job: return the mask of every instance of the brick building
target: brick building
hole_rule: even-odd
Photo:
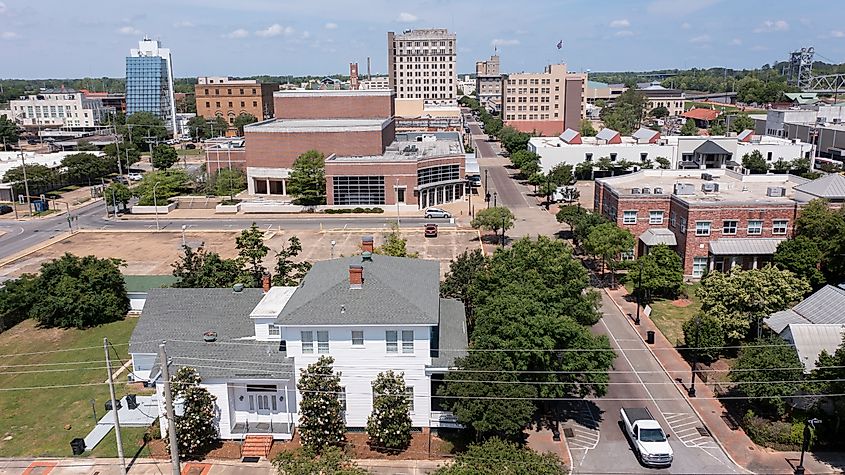
[[[586,114],[585,90],[586,84],[586,74],[567,72],[566,64],[554,64],[546,67],[543,73],[518,73],[510,74],[503,80],[501,108],[505,124],[523,132],[534,133],[543,136],[557,136],[568,128],[580,130],[580,121]]]
[[[254,80],[234,80],[227,77],[199,77],[195,89],[197,115],[209,118],[221,115],[231,126],[237,116],[243,113],[254,115],[258,120],[268,119],[274,117],[274,111],[273,92],[278,90],[278,84],[262,84]],[[236,130],[232,126],[227,135],[234,135]]]
[[[779,243],[793,235],[793,228],[800,206],[813,197],[795,190],[810,181],[791,175],[741,175],[730,170],[714,169],[705,171],[685,170],[644,170],[628,175],[596,179],[594,209],[621,227],[630,230],[637,240],[632,256],[646,254],[651,246],[664,243],[675,249],[681,257],[685,275],[698,278],[710,270],[725,271],[736,265],[745,269],[758,268],[770,261]]]

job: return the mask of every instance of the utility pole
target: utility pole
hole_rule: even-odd
[[[108,383],[113,414],[113,420],[116,439],[118,456],[122,474],[127,475],[126,467],[119,422],[117,401],[116,403],[109,353],[108,344],[108,339],[104,337],[104,346],[106,367],[108,372]]]
[[[169,364],[165,349],[165,344],[163,341],[159,346],[159,359],[163,382],[163,387],[165,398],[165,404],[169,439],[172,470],[172,475],[181,475],[181,471],[179,459],[177,433],[176,435],[175,419],[171,389],[169,369]]]
[[[24,154],[22,149],[20,152],[21,158],[23,175],[24,179],[25,190],[27,205],[31,217],[32,213],[31,202],[30,194],[28,186],[28,180],[26,170],[25,159]]]

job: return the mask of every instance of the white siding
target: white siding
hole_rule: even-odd
[[[271,337],[269,334],[269,325],[274,324],[276,318],[252,318],[255,326],[255,334],[256,340],[261,341],[279,341],[281,338],[275,336]]]
[[[131,353],[133,373],[137,379],[148,380],[152,375],[150,373],[152,367],[155,362],[156,354]]]

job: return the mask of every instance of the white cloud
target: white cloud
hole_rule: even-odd
[[[6,40],[10,40],[18,38],[20,36],[15,32],[9,31],[5,31],[0,33],[0,39]]]
[[[7,7],[5,3],[4,2],[0,2],[0,14],[2,14],[6,12],[7,11]]]
[[[142,32],[136,28],[132,26],[126,26],[121,27],[116,31],[119,33],[125,35],[138,35]]]
[[[691,43],[698,44],[703,44],[708,43],[711,41],[711,37],[707,34],[703,34],[689,39],[690,44]]]
[[[730,42],[731,45],[735,45],[737,46],[742,44],[744,42],[739,38],[733,38]]]
[[[233,39],[244,38],[248,36],[249,36],[249,32],[244,29],[240,28],[235,30],[224,35],[222,36],[225,38]]]
[[[309,31],[303,31],[301,35],[302,40],[303,39],[307,39],[311,36]]]
[[[761,26],[753,30],[756,33],[770,32],[785,31],[789,30],[789,24],[784,20],[765,20]]]
[[[282,26],[278,24],[273,24],[265,29],[261,30],[255,32],[256,35],[262,37],[273,37],[277,36],[282,35],[288,36],[294,33],[294,29],[289,26]]]
[[[610,22],[609,25],[610,28],[626,28],[630,26],[630,23],[628,19],[618,19]]]
[[[405,23],[409,23],[416,22],[418,19],[417,15],[407,12],[401,12],[398,16],[396,20],[396,21]]]
[[[620,30],[622,31],[617,31],[614,35],[614,36],[619,37],[629,37],[634,35],[633,31],[627,30]]]
[[[494,39],[491,43],[491,46],[497,47],[500,46],[512,46],[519,45],[520,41],[517,39],[502,39],[496,38],[498,39]]]
[[[196,27],[194,23],[190,21],[180,21],[173,24],[174,29],[175,28],[191,28]]]
[[[834,38],[845,38],[845,31],[842,31],[836,30],[831,32],[830,36]]]
[[[687,22],[683,22],[681,25],[681,28],[687,30],[691,28],[691,24]]]
[[[338,25],[335,23],[331,22],[324,24],[324,28],[329,30],[333,30],[338,28]]]

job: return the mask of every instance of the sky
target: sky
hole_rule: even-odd
[[[819,60],[845,63],[845,25],[841,21],[844,11],[837,1],[729,0],[522,0],[191,0],[0,0],[0,78],[33,78],[124,77],[126,55],[144,35],[159,39],[172,52],[175,77],[272,75],[347,74],[349,62],[357,62],[365,73],[367,57],[371,57],[373,74],[386,72],[386,32],[429,27],[446,28],[457,34],[459,73],[473,73],[475,61],[485,59],[497,49],[501,57],[502,72],[541,71],[549,63],[567,62],[570,70],[615,71],[702,67],[749,68],[786,59],[791,50],[814,45]]]

